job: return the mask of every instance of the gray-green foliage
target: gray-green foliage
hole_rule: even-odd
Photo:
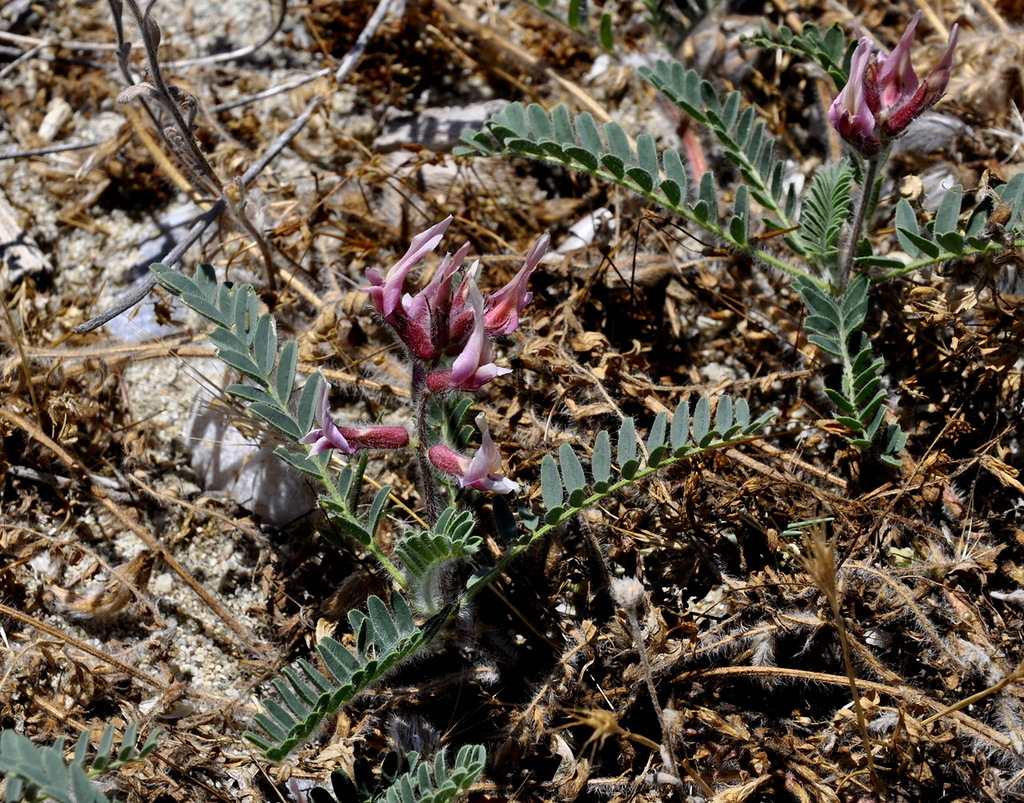
[[[635,422],[630,416],[622,420],[615,438],[614,463],[611,432],[603,430],[596,435],[590,458],[589,477],[582,461],[570,444],[562,444],[557,455],[545,455],[541,464],[541,493],[543,513],[538,525],[525,531],[519,539],[510,545],[505,555],[496,566],[482,568],[469,580],[467,597],[472,598],[499,574],[509,562],[567,520],[629,486],[645,479],[657,472],[704,453],[733,445],[758,434],[773,416],[771,411],[752,421],[746,399],[720,396],[712,415],[712,401],[706,397],[699,397],[691,410],[689,401],[685,400],[678,405],[671,418],[664,412],[656,416],[646,439],[642,441],[637,435]]]
[[[660,39],[671,49],[677,49],[718,4],[720,0],[644,0],[647,21]],[[528,3],[580,35],[593,39],[594,27],[593,21],[595,8],[592,0],[567,0],[563,3],[558,0],[527,0]],[[607,5],[600,9],[600,17],[597,27],[597,40],[606,51],[613,51],[615,46],[615,23],[612,13]]]
[[[462,140],[468,145],[457,153],[488,155],[517,155],[567,166],[630,190],[665,207],[696,224],[736,250],[749,254],[793,276],[802,274],[798,268],[755,245],[750,239],[753,211],[751,201],[757,202],[765,213],[765,224],[774,230],[795,228],[796,196],[784,185],[785,162],[776,158],[776,148],[762,121],[756,121],[753,107],[742,110],[738,91],[720,104],[712,86],[693,71],[660,64],[656,71],[644,71],[645,77],[668,90],[682,107],[712,127],[728,151],[735,154],[745,182],[738,188],[731,213],[725,221],[720,220],[719,193],[712,171],[700,176],[692,202],[689,176],[680,153],[672,148],[659,152],[653,137],[642,133],[633,144],[621,125],[612,121],[600,127],[588,112],[572,116],[564,106],[556,106],[550,114],[534,103],[526,107],[514,102],[486,123],[488,131],[465,134]]]
[[[63,738],[48,747],[37,746],[27,738],[11,730],[4,730],[0,736],[0,777],[6,780],[4,801],[39,801],[50,799],[63,803],[109,803],[108,799],[92,781],[92,777],[105,773],[146,757],[156,748],[160,730],[153,730],[141,746],[136,744],[138,729],[134,723],[126,728],[119,745],[115,748],[115,727],[108,723],[94,749],[90,743],[90,735],[87,730],[79,736],[71,761],[65,762]]]
[[[339,470],[334,493],[320,495],[319,500],[329,521],[348,537],[367,547],[371,546],[387,511],[391,485],[381,485],[368,506],[361,506],[360,502],[363,480],[368,459],[365,453],[354,461],[347,464]],[[323,462],[322,458],[307,458],[319,464]],[[294,460],[286,458],[289,463],[295,464]],[[282,450],[277,450],[280,457]]]
[[[717,138],[726,156],[741,176],[730,210],[720,210],[718,185],[712,172],[691,177],[680,153],[671,148],[659,150],[651,136],[640,133],[633,142],[618,122],[598,126],[590,114],[573,115],[559,105],[549,113],[537,105],[512,104],[486,123],[486,131],[465,134],[463,154],[518,155],[563,165],[628,189],[671,210],[730,248],[790,275],[810,314],[805,322],[811,341],[840,362],[843,370],[842,389],[828,392],[838,409],[837,419],[851,429],[850,441],[860,446],[873,445],[887,462],[896,462],[906,439],[896,423],[884,426],[883,362],[873,359],[864,332],[870,287],[865,275],[848,285],[842,271],[844,226],[849,224],[853,209],[854,171],[846,159],[819,169],[800,200],[785,180],[786,163],[753,107],[745,106],[738,90],[721,97],[712,83],[674,61],[658,61],[652,69],[640,69],[641,75]],[[929,229],[922,233],[910,204],[903,199],[896,207],[896,233],[912,264],[891,256],[857,255],[854,264],[861,270],[885,268],[884,279],[952,259],[992,253],[1007,246],[987,229],[985,209],[980,209],[961,232],[958,227],[962,189],[950,189]],[[838,25],[824,32],[809,24],[798,34],[783,26],[773,38],[765,31],[750,41],[812,60],[830,73],[840,87],[846,80],[851,48]],[[1000,189],[1001,200],[1016,209],[1011,227],[1020,228],[1024,181],[1019,176]],[[767,249],[753,237],[756,214],[766,232],[778,231],[792,252],[788,258],[780,256],[777,248]],[[553,476],[549,461],[546,476]]]
[[[839,268],[841,230],[848,221],[853,201],[853,174],[848,160],[844,159],[819,169],[815,174],[803,202],[800,217],[801,228],[799,234],[805,256],[819,266],[819,273],[833,279],[833,284],[839,284],[836,280]]]
[[[218,358],[254,382],[256,386],[237,384],[228,385],[227,392],[246,401],[254,413],[292,440],[297,440],[310,430],[314,415],[315,386],[307,388],[298,406],[298,415],[293,415],[288,408],[293,393],[298,350],[296,341],[289,341],[279,350],[276,322],[270,313],[260,313],[258,298],[250,285],[235,286],[227,282],[218,282],[212,265],[201,264],[192,278],[158,262],[150,267],[160,284],[201,315],[217,325],[207,336],[216,347]]]
[[[895,214],[896,233],[901,246],[912,261],[910,265],[875,260],[871,263],[890,268],[885,277],[898,275],[917,268],[960,258],[994,253],[1005,249],[1006,245],[989,226],[988,221],[995,199],[989,198],[976,208],[961,231],[959,220],[965,192],[960,184],[947,190],[934,218],[922,233],[914,210],[905,198],[897,203]],[[1000,226],[1015,239],[1024,225],[1024,174],[1018,174],[995,190],[998,202],[1009,205],[1013,212]]]
[[[845,85],[848,73],[849,61],[856,44],[848,40],[846,33],[837,21],[823,33],[818,26],[812,23],[806,23],[799,34],[785,25],[779,25],[773,35],[766,21],[762,21],[760,34],[745,39],[744,42],[760,48],[779,50],[813,62],[825,70],[840,88]]]
[[[495,515],[500,533],[509,542],[505,555],[493,566],[481,566],[463,587],[453,585],[454,569],[476,557],[481,541],[470,512],[446,509],[430,531],[407,531],[394,549],[407,579],[406,586],[429,617],[419,626],[407,601],[398,592],[392,596],[391,612],[377,596],[368,600],[368,613],[351,611],[348,618],[357,643],[352,651],[333,638],[323,638],[317,646],[326,673],[301,659],[272,682],[276,695],[261,702],[264,710],[253,719],[260,732],[248,731],[244,736],[259,746],[267,757],[278,761],[336,711],[381,678],[400,661],[416,653],[443,632],[444,625],[463,602],[473,598],[503,572],[509,563],[569,518],[657,472],[704,453],[733,445],[757,434],[772,417],[770,412],[752,421],[747,401],[722,395],[712,413],[712,400],[701,396],[691,408],[688,401],[680,402],[671,419],[664,413],[657,415],[645,440],[639,437],[632,417],[622,420],[615,438],[614,463],[611,433],[603,430],[596,436],[587,471],[576,451],[566,444],[558,450],[558,458],[546,455],[541,464],[542,521],[535,527],[506,518],[507,511],[495,501]]]
[[[842,368],[841,389],[826,388],[826,393],[839,410],[838,421],[852,431],[849,441],[860,448],[875,447],[883,461],[896,465],[900,463],[898,455],[906,443],[906,436],[896,423],[884,427],[887,394],[883,386],[882,359],[872,359],[870,344],[862,331],[868,312],[868,278],[863,274],[857,274],[839,295],[827,292],[800,277],[796,281],[796,287],[810,314],[804,321],[810,342],[839,361]]]
[[[460,748],[450,768],[443,751],[438,752],[431,761],[423,761],[419,753],[412,751],[406,757],[407,772],[389,775],[384,767],[379,778],[369,772],[361,773],[357,763],[356,780],[340,769],[333,771],[331,778],[333,795],[323,788],[311,789],[308,796],[312,803],[450,803],[467,793],[485,765],[486,753],[482,745],[467,745]]]
[[[244,736],[262,749],[267,758],[280,761],[290,750],[307,737],[326,719],[379,679],[400,661],[415,653],[427,643],[447,617],[448,612],[441,613],[423,626],[418,626],[408,604],[398,592],[392,595],[390,612],[380,597],[372,596],[367,601],[367,613],[355,610],[349,612],[348,621],[355,639],[355,650],[350,650],[333,638],[325,637],[317,645],[323,671],[302,658],[282,672],[283,678],[275,678],[271,683],[278,695],[261,701],[263,711],[255,715],[253,721],[262,733],[247,731]]]
[[[434,615],[440,612],[442,607],[451,603],[457,594],[453,573],[476,554],[482,542],[481,536],[474,534],[475,520],[470,512],[446,508],[430,530],[407,530],[395,548],[395,554],[406,574],[409,590],[425,614]]]
[[[675,50],[682,44],[719,4],[719,0],[644,0],[644,5],[647,12],[647,20],[658,35],[670,49]]]
[[[533,0],[530,4],[552,18],[565,25],[576,33],[586,36],[592,34],[592,2],[588,0],[568,0],[561,9],[562,3],[553,0]],[[607,10],[601,10],[598,26],[598,34],[601,45],[605,50],[611,51],[614,46],[613,22],[611,12]]]
[[[260,311],[258,298],[252,286],[219,282],[211,265],[201,263],[191,277],[158,263],[150,266],[159,283],[189,307],[216,325],[207,335],[215,347],[218,358],[244,375],[254,384],[229,383],[225,391],[245,402],[251,411],[295,443],[313,428],[317,401],[324,379],[319,373],[310,376],[299,391],[295,389],[298,349],[296,341],[290,340],[280,346],[273,314]],[[313,457],[305,450],[278,446],[274,453],[297,469],[323,482],[326,492],[319,498],[330,521],[345,535],[374,551],[374,537],[383,518],[390,487],[381,488],[370,505],[360,512],[359,500],[366,463],[365,457],[344,467],[333,482],[328,471],[329,451]]]
[[[634,420],[629,417],[623,419],[616,438],[617,478],[611,466],[611,440],[608,431],[598,433],[591,458],[591,472],[588,478],[579,457],[568,443],[559,448],[557,461],[551,453],[543,457],[541,468],[541,487],[545,525],[555,526],[631,484],[646,478],[655,472],[709,450],[720,448],[758,433],[774,414],[768,413],[752,421],[746,399],[720,396],[713,417],[711,411],[711,400],[707,397],[698,398],[691,415],[688,400],[682,401],[673,413],[671,427],[665,412],[657,414],[645,442],[638,438]]]
[[[653,69],[643,68],[639,71],[643,77],[695,120],[708,128],[722,144],[726,156],[739,170],[752,197],[768,213],[765,221],[771,229],[789,229],[795,225],[796,196],[784,183],[785,162],[779,155],[776,141],[768,135],[766,123],[759,119],[753,106],[744,106],[740,91],[734,90],[721,99],[713,85],[691,69],[686,69],[677,61],[660,60]],[[737,238],[741,244],[747,240]],[[733,216],[741,215],[738,209]]]

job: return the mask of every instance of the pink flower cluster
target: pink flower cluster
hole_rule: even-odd
[[[478,261],[458,275],[469,249],[468,242],[455,253],[446,255],[429,282],[414,295],[405,291],[405,280],[414,266],[438,246],[452,220],[451,216],[414,237],[406,254],[383,275],[374,268],[366,271],[371,286],[365,288],[380,315],[406,348],[422,381],[413,385],[423,402],[429,393],[443,393],[455,390],[475,391],[495,377],[509,373],[510,369],[498,366],[491,360],[491,341],[517,330],[523,310],[534,295],[527,290],[528,281],[546,252],[550,238],[545,233],[531,249],[518,273],[501,290],[485,295],[480,292],[475,279]],[[316,401],[316,425],[300,442],[311,446],[311,456],[333,449],[350,456],[361,449],[394,449],[409,446],[410,436],[406,428],[389,426],[351,428],[338,426],[331,417],[328,398],[329,384],[322,378]],[[481,433],[481,447],[471,459],[444,444],[436,444],[427,450],[426,457],[438,471],[456,477],[460,487],[505,494],[518,490],[519,485],[501,474],[501,459],[481,413],[476,420]]]
[[[957,42],[960,27],[953,25],[944,55],[922,82],[911,63],[911,51],[917,25],[921,15],[919,10],[912,19],[892,54],[875,53],[870,39],[862,36],[853,55],[848,82],[829,109],[829,120],[840,135],[864,156],[871,157],[878,153],[886,142],[896,138],[919,116],[934,105],[943,94],[950,78],[953,55]]]
[[[464,270],[456,284],[456,275],[462,266],[469,249],[469,243],[445,257],[430,281],[414,295],[405,291],[405,279],[418,261],[435,249],[452,221],[450,216],[415,237],[407,253],[384,275],[375,269],[367,269],[366,274],[371,284],[365,289],[382,317],[413,356],[428,368],[427,385],[432,392],[451,390],[475,391],[495,377],[509,373],[509,369],[495,365],[491,358],[491,341],[518,328],[521,312],[533,297],[527,287],[529,278],[547,251],[549,236],[544,234],[529,252],[522,267],[507,285],[494,293],[481,295],[475,279],[478,262]],[[454,357],[450,368],[441,370],[438,366],[445,357]]]

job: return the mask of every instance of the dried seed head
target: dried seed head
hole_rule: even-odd
[[[644,588],[642,583],[634,577],[612,578],[610,585],[611,594],[616,603],[625,610],[632,610],[638,607],[644,596]]]

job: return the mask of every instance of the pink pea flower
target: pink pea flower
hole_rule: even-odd
[[[487,492],[506,494],[518,491],[520,485],[501,474],[502,464],[500,455],[493,443],[483,413],[479,413],[475,420],[481,434],[481,446],[472,458],[467,458],[444,444],[438,444],[430,448],[428,456],[433,465],[443,472],[456,477],[461,487]]]
[[[873,156],[881,150],[881,142],[876,133],[876,120],[868,102],[868,96],[871,91],[866,81],[868,63],[872,55],[872,42],[866,37],[861,37],[852,59],[849,77],[846,85],[836,98],[829,110],[829,120],[840,136],[865,156]]]
[[[315,421],[320,426],[313,429],[298,442],[313,445],[309,455],[316,455],[331,449],[335,449],[346,455],[350,455],[362,448],[371,449],[390,449],[401,448],[407,445],[409,440],[408,432],[403,427],[385,426],[374,426],[358,428],[339,427],[334,422],[330,414],[329,401],[329,385],[321,374],[316,403]]]
[[[358,450],[349,444],[341,430],[334,422],[331,417],[328,397],[329,391],[329,386],[326,380],[321,375],[316,402],[315,420],[319,427],[313,429],[298,442],[305,444],[313,444],[310,455],[316,455],[331,449],[335,449],[349,456]]]
[[[453,255],[446,255],[429,283],[415,295],[406,294],[401,301],[405,317],[397,326],[401,339],[419,359],[430,362],[442,355],[449,345],[449,320],[452,314],[453,301],[452,294],[452,282],[454,274],[460,269],[471,244],[467,242]]]
[[[922,82],[914,69],[911,60],[911,51],[921,13],[916,12],[896,47],[889,55],[873,53],[870,40],[865,37],[860,39],[852,60],[849,80],[830,107],[829,120],[841,136],[863,155],[869,157],[879,153],[884,142],[897,138],[918,117],[933,106],[943,94],[950,79],[953,55],[958,41],[959,25],[953,25],[944,54]]]
[[[450,370],[435,371],[427,376],[427,385],[433,393],[456,389],[475,391],[496,377],[510,373],[511,369],[498,366],[491,361],[490,339],[485,331],[484,302],[476,283],[471,279],[468,286],[469,301],[474,314],[472,330],[461,351],[455,359]]]
[[[958,41],[959,25],[954,25],[950,33],[946,49],[942,57],[922,82],[913,68],[910,56],[917,25],[922,14],[919,10],[913,17],[896,48],[889,55],[879,54],[876,59],[876,65],[870,77],[878,87],[880,109],[877,114],[884,135],[894,139],[917,117],[936,103],[943,94],[950,79],[953,54]]]
[[[400,308],[405,278],[418,261],[436,248],[452,221],[452,215],[414,237],[406,254],[383,277],[377,269],[371,268],[366,270],[366,275],[372,285],[363,291],[370,294],[372,300],[385,321],[394,325],[397,320],[396,314]]]
[[[491,338],[510,334],[518,328],[520,315],[527,304],[532,300],[533,293],[527,291],[527,284],[531,275],[546,253],[550,240],[550,234],[544,233],[529,251],[522,267],[508,284],[485,298],[485,311],[484,322],[485,330]]]

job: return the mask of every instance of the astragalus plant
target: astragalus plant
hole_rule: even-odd
[[[474,393],[512,373],[499,357],[498,340],[514,335],[533,300],[529,282],[549,247],[546,234],[528,251],[516,276],[493,292],[466,244],[445,255],[426,278],[413,282],[413,271],[439,247],[453,219],[449,216],[414,236],[407,252],[387,270],[368,269],[364,289],[383,328],[401,350],[409,392],[389,400],[398,423],[335,420],[330,383],[316,372],[298,386],[298,345],[279,341],[275,317],[262,309],[253,288],[222,283],[208,264],[189,276],[159,264],[152,269],[162,285],[215,325],[209,336],[221,359],[245,378],[227,389],[286,439],[278,456],[314,481],[334,544],[375,560],[392,587],[347,615],[352,639],[319,638],[317,664],[303,659],[281,672],[246,737],[271,759],[281,760],[336,712],[410,658],[424,654],[453,634],[476,597],[516,568],[515,560],[574,517],[664,469],[757,436],[772,414],[752,415],[743,397],[687,398],[642,428],[629,416],[580,447],[564,444],[533,467],[540,493],[529,495],[528,479],[507,476],[485,412],[472,413]],[[813,26],[754,40],[812,60],[838,82],[829,122],[849,145],[849,156],[816,171],[802,195],[795,191],[786,157],[739,90],[721,96],[709,81],[669,59],[641,71],[647,81],[715,137],[740,179],[725,209],[714,172],[694,176],[681,153],[613,122],[599,126],[590,114],[512,103],[480,132],[467,134],[462,155],[517,155],[566,166],[628,189],[665,208],[721,246],[789,277],[805,306],[807,340],[842,369],[839,387],[826,390],[848,442],[895,466],[908,439],[890,408],[884,362],[874,357],[866,333],[873,284],[916,270],[969,256],[985,256],[1008,247],[1005,241],[986,234],[987,216],[980,211],[960,226],[960,196],[954,187],[924,232],[906,201],[895,209],[896,235],[904,254],[875,254],[871,235],[880,176],[891,145],[940,97],[950,77],[958,38],[955,28],[940,60],[922,81],[910,64],[916,16],[892,55],[877,54],[868,39],[849,45],[838,27],[823,33]],[[685,774],[705,792],[712,791],[682,755],[671,712],[660,704],[639,621],[645,587],[636,577],[613,577],[605,566],[609,590],[625,617],[663,735],[659,781],[681,789]],[[369,796],[398,800],[450,800],[467,791],[485,765],[483,746],[466,744],[449,767],[442,754],[429,763],[414,752],[405,757],[409,770]],[[385,518],[395,512],[396,490],[387,484],[367,489],[382,463],[408,480],[400,535],[382,538]],[[1024,177],[1000,187],[999,198],[1014,210],[1004,229],[1018,232]],[[337,776],[336,795],[354,787],[353,779]]]

